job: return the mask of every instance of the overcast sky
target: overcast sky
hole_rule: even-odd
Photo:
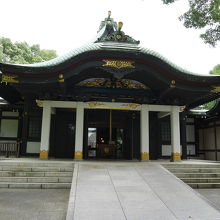
[[[169,6],[163,5],[161,0],[91,0],[61,0],[0,0],[1,11],[0,12],[0,36],[10,38],[14,41],[25,41],[30,44],[40,44],[42,49],[54,49],[61,55],[88,42],[89,40],[93,39],[97,32],[100,23],[107,15],[108,10],[112,10],[112,17],[117,21],[123,21],[124,25],[122,30],[127,34],[140,41],[142,46],[153,50],[164,56],[175,64],[192,72],[201,74],[209,72],[215,65],[220,64],[220,44],[216,48],[212,48],[204,43],[199,37],[200,31],[192,29],[186,29],[177,18],[188,9],[187,0],[180,0],[176,3]]]

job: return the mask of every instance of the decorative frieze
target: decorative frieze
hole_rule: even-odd
[[[18,76],[16,75],[3,74],[2,77],[1,82],[12,83],[19,83],[19,81],[17,79]]]
[[[135,68],[134,63],[135,63],[134,61],[122,60],[104,60],[102,61],[106,63],[101,66],[107,67],[111,67],[119,69],[124,68]]]

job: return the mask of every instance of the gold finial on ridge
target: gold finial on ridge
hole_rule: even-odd
[[[123,22],[118,22],[118,31],[120,31],[123,25]]]

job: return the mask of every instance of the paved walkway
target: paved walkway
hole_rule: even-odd
[[[196,220],[220,220],[220,212],[212,206],[201,196],[163,168],[157,163],[123,162],[78,162],[76,165],[70,197],[70,201],[68,211],[67,220],[155,220],[187,220],[191,219]]]
[[[69,194],[70,190],[64,189],[10,189],[0,189],[0,220],[66,220],[66,212],[68,204]]]

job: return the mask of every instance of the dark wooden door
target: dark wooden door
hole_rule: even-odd
[[[54,145],[54,156],[57,158],[74,158],[75,144],[75,116],[74,112],[59,112],[56,116],[55,124],[55,128]]]

